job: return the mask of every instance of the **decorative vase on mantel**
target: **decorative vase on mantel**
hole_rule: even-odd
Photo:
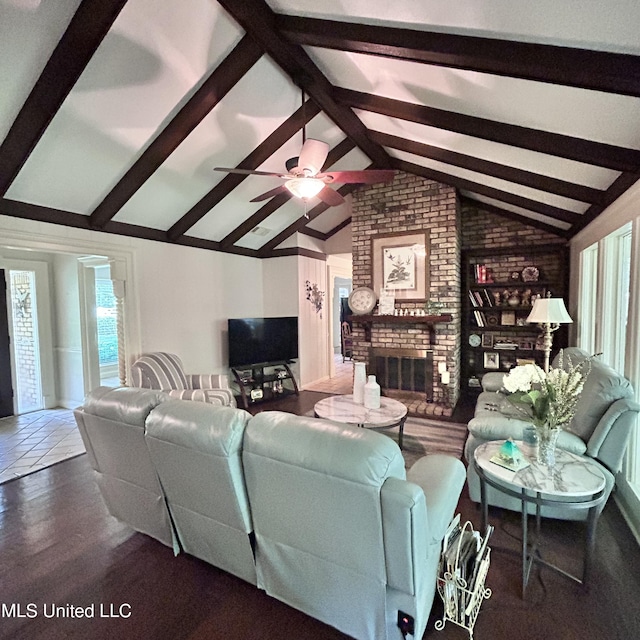
[[[555,454],[557,439],[561,429],[547,424],[540,427],[536,427],[537,443],[538,450],[537,457],[538,462],[545,465],[548,469],[552,469],[555,465]]]

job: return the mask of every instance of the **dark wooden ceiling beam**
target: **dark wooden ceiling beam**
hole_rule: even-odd
[[[251,216],[224,238],[221,242],[222,246],[227,247],[232,245],[266,219],[274,212],[291,199],[292,195],[288,191],[277,195],[270,200]],[[323,168],[325,171],[346,154],[356,147],[352,140],[346,138],[329,152]]]
[[[320,112],[318,106],[310,100],[304,104],[238,164],[236,168],[254,170],[264,162],[311,119]],[[175,240],[184,234],[245,179],[249,175],[227,174],[219,183],[204,196],[166,232],[170,240]]]
[[[495,121],[374,95],[336,87],[335,92],[336,99],[345,105],[355,109],[360,109],[487,140],[619,171],[640,172],[640,151],[530,128]]]
[[[640,97],[640,56],[534,43],[520,42],[473,36],[350,23],[278,14],[276,18],[276,25],[291,42],[298,44],[380,56],[402,60],[475,71],[497,75],[600,91]]]
[[[304,227],[300,228],[298,232],[313,238],[320,240],[325,241],[352,223],[352,219],[350,215],[349,217],[342,221],[327,232],[323,232],[309,226],[308,227],[308,220]]]
[[[583,215],[579,221],[571,227],[571,238],[584,228],[626,191],[634,185],[640,178],[640,173],[622,173],[611,185],[606,192],[604,200],[601,203],[592,205]]]
[[[70,22],[8,132],[0,148],[0,197],[4,196],[60,107],[91,59],[125,4],[127,0],[83,0]]]
[[[514,221],[539,229],[563,238],[568,239],[570,234],[569,230],[562,229],[535,219],[529,218],[525,216],[482,201],[464,194],[461,198],[464,204],[465,201],[472,206],[508,219]]]
[[[170,243],[165,231],[133,224],[109,220],[101,230],[95,230],[90,227],[89,216],[58,209],[36,205],[0,197],[0,215],[60,225],[75,228],[127,237],[137,238],[166,243]],[[190,236],[183,236],[171,243],[193,248],[197,248],[259,258],[257,250],[238,247],[222,248],[219,242]]]
[[[90,222],[93,228],[102,228],[139,189],[247,72],[263,55],[262,50],[249,36],[245,36],[180,110],[164,129],[151,143],[91,214]]]
[[[580,219],[580,214],[569,211],[494,188],[462,178],[400,160],[395,160],[394,164],[396,169],[417,175],[446,184],[457,188],[475,193],[538,213],[557,220],[573,224]]]
[[[383,146],[395,149],[501,179],[582,202],[593,203],[600,203],[604,196],[604,191],[542,175],[441,148],[407,139],[375,131],[370,131],[371,138]]]
[[[266,243],[259,251],[259,257],[270,257],[277,246],[283,242],[295,233],[299,231],[303,228],[312,220],[316,218],[327,210],[330,206],[324,203],[320,203],[308,212],[307,215],[296,220],[276,236]],[[362,185],[356,184],[347,184],[337,190],[343,197],[348,195]]]
[[[300,46],[292,44],[282,36],[276,25],[276,15],[264,0],[218,0],[219,4],[226,10],[237,23],[261,45],[264,50],[292,79],[296,84],[302,88],[343,131],[373,162],[377,168],[389,168],[391,159],[382,148],[368,138],[366,128],[357,116],[347,107],[334,100],[334,87]]]

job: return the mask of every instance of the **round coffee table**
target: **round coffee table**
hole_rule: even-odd
[[[338,395],[328,397],[317,402],[314,407],[316,417],[342,423],[350,424],[365,428],[378,428],[399,426],[399,434],[398,443],[401,450],[403,445],[403,433],[404,425],[407,415],[407,407],[399,401],[381,396],[379,409],[367,409],[361,404],[354,402],[352,395]]]
[[[604,499],[605,477],[596,463],[591,458],[556,449],[556,465],[551,471],[543,463],[538,463],[534,456],[529,456],[523,445],[522,449],[531,465],[518,471],[511,471],[491,461],[505,441],[491,441],[479,446],[474,452],[473,463],[480,480],[482,512],[482,530],[486,529],[488,517],[488,507],[486,493],[487,483],[504,494],[520,499],[522,507],[522,595],[524,595],[533,561],[541,564],[581,584],[586,584],[591,558],[595,543],[595,534],[599,507]],[[582,579],[577,577],[550,563],[543,560],[538,549],[541,516],[540,511],[542,506],[554,506],[566,509],[588,509],[586,545]],[[536,541],[530,548],[527,529],[528,503],[536,504]]]

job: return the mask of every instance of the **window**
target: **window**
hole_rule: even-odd
[[[603,311],[601,315],[601,331],[599,350],[603,352],[602,359],[619,372],[625,372],[626,338],[627,323],[629,312],[629,297],[631,258],[631,225],[629,224],[608,236],[602,241],[603,249],[602,263],[603,267],[602,288],[602,297]]]
[[[629,223],[604,237],[600,241],[583,249],[580,255],[580,268],[578,314],[578,346],[591,353],[602,352],[602,359],[615,369],[628,377],[634,386],[636,399],[640,399],[640,353],[636,337],[638,333],[640,322],[640,299],[638,269],[640,262],[640,220],[633,224]],[[623,468],[617,480],[618,496],[635,527],[640,531],[640,437],[637,424],[631,436]]]
[[[581,254],[578,313],[577,346],[589,353],[594,353],[596,349],[597,296],[598,266],[598,243],[586,248]]]

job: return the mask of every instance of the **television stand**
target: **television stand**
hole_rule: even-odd
[[[250,405],[270,400],[278,399],[290,395],[299,395],[297,383],[287,361],[253,364],[238,368],[230,367],[240,391],[240,399],[244,408],[248,409]]]

